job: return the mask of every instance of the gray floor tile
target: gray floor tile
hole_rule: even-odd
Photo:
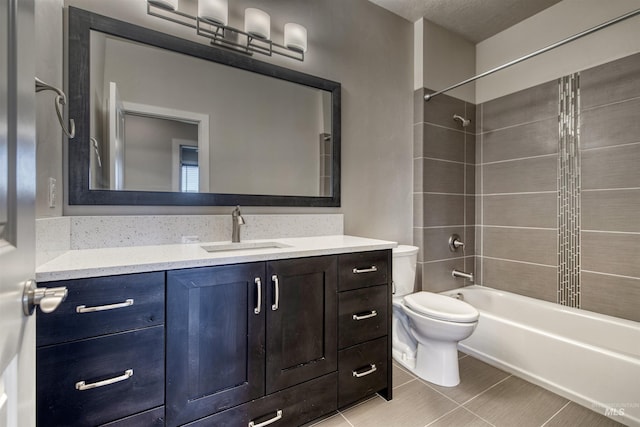
[[[497,383],[507,378],[509,374],[472,357],[466,357],[459,360],[459,368],[461,380],[460,384],[455,387],[445,387],[429,384],[433,388],[461,404],[473,398]]]
[[[429,423],[428,427],[488,427],[492,426],[464,408],[461,407],[430,424]]]
[[[311,423],[306,425],[305,427],[352,427],[345,419],[341,414],[336,414],[327,418],[326,418],[319,421],[315,421]]]
[[[548,427],[566,427],[570,426],[591,427],[611,427],[624,426],[624,424],[619,423],[602,415],[592,411],[573,402],[571,402],[549,421],[543,426]]]
[[[563,407],[568,400],[521,379],[512,376],[472,400],[465,405],[469,410],[498,427],[504,426],[509,427],[515,426],[522,427],[539,427]]]
[[[394,362],[393,365],[393,388],[406,384],[407,382],[415,380],[415,376],[414,376],[399,366]]]
[[[455,408],[456,404],[419,381],[413,381],[394,389],[394,397],[392,401],[387,401],[382,398],[372,399],[362,404],[343,411],[343,414],[354,427],[372,427],[376,426],[393,427],[422,427],[440,417]]]

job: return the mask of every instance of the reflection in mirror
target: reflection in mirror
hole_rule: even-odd
[[[332,195],[332,92],[251,72],[176,52],[146,45],[96,31],[91,31],[90,74],[90,133],[97,142],[90,152],[90,189],[165,192],[192,192],[324,197]]]

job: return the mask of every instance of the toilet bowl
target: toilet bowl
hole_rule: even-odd
[[[392,335],[392,353],[395,360],[416,375],[425,380],[441,386],[452,387],[460,383],[458,362],[457,343],[471,335],[477,325],[478,311],[469,304],[448,296],[422,291],[413,294],[418,247],[400,245],[393,250],[393,281],[394,285]]]

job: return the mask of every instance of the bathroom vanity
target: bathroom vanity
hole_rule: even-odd
[[[55,312],[37,316],[37,403],[38,425],[81,425],[140,426],[301,425],[377,392],[388,399],[392,398],[390,345],[391,295],[391,242],[345,236],[281,239],[278,246],[207,252],[198,244],[69,251],[38,269],[39,286],[66,286],[70,294]]]

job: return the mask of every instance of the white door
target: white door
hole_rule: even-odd
[[[35,263],[35,115],[34,104],[35,100],[33,43],[34,23],[33,12],[34,0],[0,0],[0,427],[35,426],[35,316],[26,317],[23,313],[21,300],[24,282],[34,277]]]

